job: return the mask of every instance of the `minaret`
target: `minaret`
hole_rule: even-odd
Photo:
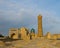
[[[40,14],[38,17],[38,37],[42,37],[43,36],[42,27],[42,16]]]

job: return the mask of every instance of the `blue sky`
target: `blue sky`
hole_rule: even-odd
[[[29,29],[34,28],[35,28],[35,29],[37,33],[37,17],[40,13],[42,15],[43,19],[43,31],[45,35],[47,32],[50,32],[51,34],[55,33],[53,34],[58,33],[56,34],[60,33],[60,0],[0,0],[0,33],[4,35],[7,35],[9,31],[9,28],[21,28],[23,26],[29,28]]]

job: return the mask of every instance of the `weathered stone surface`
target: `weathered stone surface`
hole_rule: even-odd
[[[42,16],[40,14],[38,17],[38,37],[42,37],[43,36],[42,27]]]

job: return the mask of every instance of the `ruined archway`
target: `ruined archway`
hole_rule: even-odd
[[[14,32],[12,35],[11,33],[11,38],[13,38],[15,34]]]

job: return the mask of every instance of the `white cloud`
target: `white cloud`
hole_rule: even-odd
[[[0,9],[0,18],[1,18],[7,21],[14,22],[15,25],[17,23],[17,24],[22,24],[31,28],[34,28],[37,29],[37,17],[39,14],[42,14],[43,17],[43,30],[44,30],[44,32],[51,31],[51,32],[57,32],[58,29],[58,33],[60,29],[59,29],[60,27],[59,28],[60,20],[59,17],[56,16],[58,14],[54,11],[53,10],[38,9],[36,4],[36,6],[35,5],[34,6],[29,4],[29,5],[26,5],[24,6],[24,4],[21,3],[19,4],[19,3],[15,3],[15,2],[14,3],[13,2],[7,2],[7,3],[6,2],[4,3],[7,6],[8,9],[7,10]],[[2,1],[3,2],[3,1]],[[5,3],[6,3],[6,4]],[[29,6],[30,5],[30,6]],[[25,7],[26,6],[26,7]],[[28,7],[27,7],[28,6]],[[1,19],[0,20],[1,20]]]

